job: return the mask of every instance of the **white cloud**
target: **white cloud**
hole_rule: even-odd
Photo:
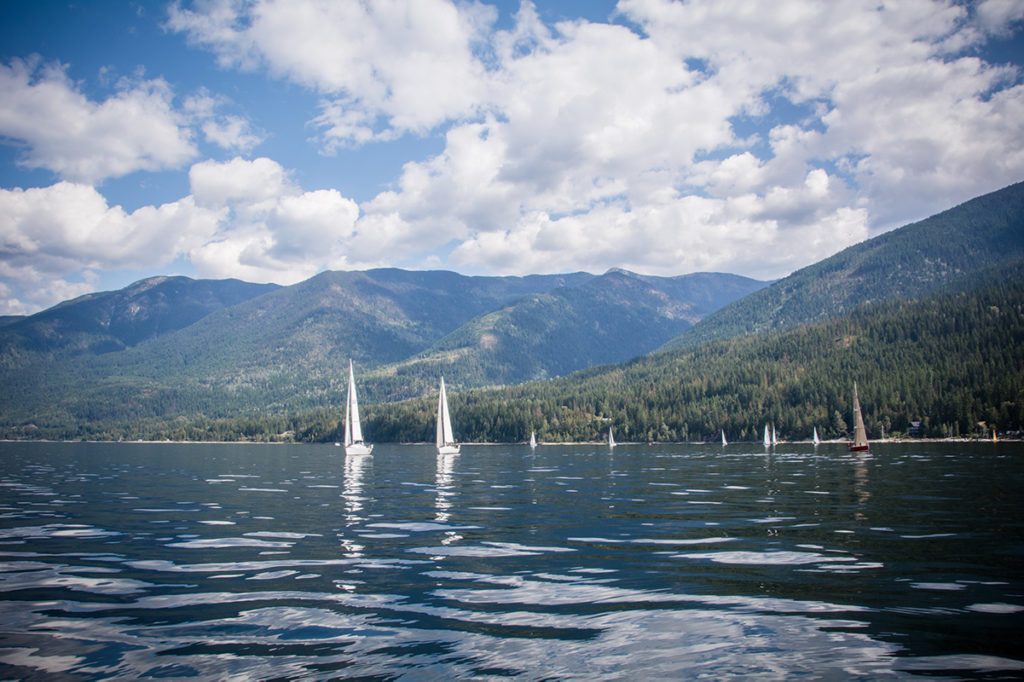
[[[210,0],[190,9],[172,5],[168,22],[170,29],[187,33],[191,41],[214,50],[222,65],[251,69],[264,65],[275,76],[287,78],[325,95],[317,123],[322,129],[327,147],[391,138],[406,131],[423,132],[451,119],[471,114],[481,98],[479,89],[484,67],[474,56],[474,47],[497,14],[482,4],[458,5],[442,0],[342,2],[327,0],[264,0],[248,3]]]
[[[128,214],[119,206],[109,206],[105,198],[90,186],[61,181],[49,187],[0,191],[0,268],[13,293],[0,307],[9,310],[38,309],[90,290],[96,278],[82,275],[82,271],[164,266],[177,256],[215,233],[220,216],[217,212],[197,207],[189,197],[157,207],[147,206]]]
[[[216,235],[188,251],[189,258],[200,274],[207,277],[236,277],[253,281],[270,281],[290,285],[326,268],[349,262],[349,250],[359,212],[355,202],[333,189],[304,191],[292,182],[287,171],[277,163],[267,158],[248,160],[237,158],[227,162],[206,161],[193,166],[190,171],[191,195],[199,206],[225,213],[225,217]]]
[[[288,173],[277,163],[263,157],[250,161],[237,158],[223,163],[209,161],[194,165],[190,173],[192,193],[176,201],[157,206],[145,206],[129,213],[119,206],[110,206],[104,196],[91,186],[67,182],[41,188],[0,190],[0,276],[7,288],[0,305],[0,311],[25,312],[52,305],[69,296],[88,292],[97,278],[84,276],[82,272],[107,270],[152,271],[183,257],[191,261],[200,277],[236,277],[252,281],[292,284],[326,268],[340,267],[352,261],[365,266],[364,256],[352,257],[359,210],[355,202],[332,189],[305,191],[291,182]]]
[[[265,135],[254,130],[249,120],[241,116],[220,113],[221,109],[229,103],[225,98],[211,95],[205,88],[195,94],[186,98],[183,108],[199,128],[208,142],[228,151],[248,151],[262,142]]]
[[[454,243],[449,263],[467,270],[514,272],[619,266],[672,274],[704,266],[776,278],[868,236],[1024,177],[1024,86],[1013,86],[1019,72],[950,51],[976,48],[984,33],[962,4],[921,1],[894,5],[792,1],[761,5],[729,0],[622,0],[618,9],[644,31],[640,35],[621,26],[575,22],[546,28],[525,4],[514,28],[493,38],[497,67],[490,74],[486,118],[452,122],[443,152],[429,160],[407,163],[395,188],[362,205],[368,222],[378,212],[401,217],[414,243],[433,234],[435,244]],[[995,23],[1003,26],[1017,15],[1005,11]],[[742,121],[759,132],[737,134]]]
[[[156,170],[179,167],[197,154],[183,117],[173,109],[170,87],[161,79],[124,83],[114,95],[102,102],[93,102],[80,92],[59,65],[40,66],[35,62],[14,60],[8,65],[0,65],[0,135],[25,142],[26,147],[21,163],[32,168],[48,168],[64,179],[77,182],[94,183],[140,170]]]
[[[899,2],[800,0],[754,3],[743,0],[620,0],[615,24],[575,20],[547,26],[530,2],[524,2],[507,30],[496,31],[498,12],[487,5],[439,0],[245,0],[199,0],[188,8],[173,6],[167,26],[215,53],[224,67],[263,71],[316,92],[320,106],[308,113],[324,152],[367,143],[396,144],[407,134],[437,134],[445,148],[429,157],[409,159],[388,189],[356,206],[341,188],[303,189],[293,174],[269,158],[202,161],[189,169],[190,197],[121,217],[101,199],[90,211],[116,226],[154,224],[174,206],[183,222],[206,217],[204,237],[166,247],[191,259],[200,274],[288,283],[327,267],[444,266],[477,272],[598,271],[614,266],[668,275],[710,269],[776,278],[878,232],[1024,178],[1024,87],[1018,67],[984,62],[984,41],[1020,29],[1020,2],[921,0]],[[251,150],[262,136],[223,99],[200,89],[175,112],[169,87],[159,80],[126,84],[106,102],[90,102],[60,71],[16,63],[0,73],[8,91],[36,104],[0,102],[0,133],[28,143],[25,162],[91,181],[137,169],[174,167],[195,152],[188,131],[237,154]],[[96,130],[94,154],[70,131],[62,138],[26,123],[36,110],[49,129],[60,123],[56,112],[72,112]],[[132,110],[153,139],[131,134],[120,153],[105,129]],[[66,236],[54,241],[89,262],[93,240],[82,246]],[[135,252],[130,237],[110,248]]]

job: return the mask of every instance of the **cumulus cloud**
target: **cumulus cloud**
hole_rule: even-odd
[[[191,194],[160,206],[145,206],[129,213],[119,206],[110,206],[106,198],[91,186],[66,181],[44,188],[0,190],[0,276],[8,283],[0,308],[0,314],[28,312],[92,290],[97,277],[83,273],[107,270],[153,270],[182,257],[191,261],[200,277],[235,277],[259,282],[295,283],[329,267],[341,267],[351,262],[364,267],[381,263],[368,252],[354,259],[350,253],[359,211],[357,204],[333,189],[306,191],[294,184],[280,165],[264,157],[250,161],[237,158],[221,163],[210,161],[195,164],[190,171]]]
[[[193,237],[166,247],[191,260],[201,275],[292,282],[326,267],[445,266],[480,273],[550,272],[618,266],[662,275],[710,269],[777,278],[876,233],[1024,178],[1024,85],[1019,67],[986,62],[985,41],[1019,30],[1024,10],[1008,1],[921,0],[891,4],[870,1],[620,0],[611,20],[546,23],[529,1],[506,23],[487,4],[426,0],[288,0],[201,0],[172,6],[166,26],[215,55],[221,66],[288,80],[315,93],[320,104],[307,114],[321,152],[342,154],[361,143],[393,144],[410,135],[435,135],[444,149],[406,162],[387,188],[357,205],[341,188],[303,189],[288,170],[270,158],[209,160],[190,166],[190,196],[171,204],[122,216],[100,200],[90,211],[121,227],[178,211]],[[105,102],[91,102],[57,68],[15,63],[0,72],[0,85],[24,102],[0,101],[0,134],[28,143],[23,163],[53,169],[67,179],[86,183],[134,170],[179,167],[195,159],[195,137],[238,154],[252,149],[264,137],[217,95],[201,90],[175,110],[168,86],[158,79],[127,84]],[[40,120],[74,111],[104,148],[93,154],[72,131],[62,140],[25,123],[38,111]],[[102,133],[129,110],[141,123],[120,150]],[[67,235],[53,241],[70,253],[79,248]],[[9,243],[28,250],[24,228]]]
[[[95,276],[81,273],[97,270],[131,268],[144,264],[153,267],[164,266],[178,255],[214,234],[221,216],[216,212],[196,206],[190,197],[157,207],[147,206],[130,213],[117,206],[110,206],[104,197],[91,186],[61,181],[49,187],[0,191],[0,267],[4,276],[17,283],[16,291],[4,304],[8,312],[18,313],[55,303],[73,294],[86,293],[95,282]]]
[[[172,92],[166,82],[160,79],[124,83],[114,95],[99,104],[90,100],[68,79],[63,66],[56,64],[40,65],[37,60],[14,60],[8,65],[0,65],[0,135],[24,142],[25,148],[21,163],[32,168],[48,168],[64,179],[77,182],[94,183],[140,170],[156,170],[178,167],[198,154],[183,117],[172,108]]]
[[[481,98],[480,85],[484,67],[474,56],[474,49],[497,14],[483,4],[456,5],[444,0],[418,0],[414,2],[334,2],[330,0],[264,0],[244,4],[227,0],[207,0],[190,9],[176,4],[169,11],[168,27],[187,34],[192,43],[213,49],[222,65],[250,69],[265,66],[273,75],[289,79],[322,93],[324,97],[316,124],[321,127],[327,147],[387,139],[407,131],[422,132],[454,118],[471,114]]]
[[[427,233],[454,246],[448,263],[485,272],[560,271],[577,267],[596,269],[617,265],[666,275],[709,267],[775,278],[874,234],[1024,177],[1024,111],[1024,94],[1016,68],[987,64],[974,54],[978,41],[1018,15],[999,7],[974,14],[957,2],[925,2],[896,4],[785,1],[766,6],[731,0],[621,0],[617,10],[638,28],[578,21],[547,27],[525,3],[513,28],[492,38],[497,68],[488,71],[486,115],[478,120],[452,122],[442,154],[406,165],[395,188],[364,204],[367,221],[378,211],[403,218],[414,240]]]
[[[341,267],[350,262],[349,245],[359,213],[357,204],[334,189],[305,191],[293,183],[287,171],[277,163],[267,158],[250,160],[236,158],[226,162],[207,161],[194,165],[189,172],[191,196],[198,205],[225,215],[222,227],[213,237],[189,250],[188,257],[201,275],[211,277],[237,277],[254,281],[269,281],[290,284],[309,277],[327,267]]]

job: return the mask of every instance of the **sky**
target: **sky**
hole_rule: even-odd
[[[0,315],[29,314],[88,292],[117,289],[145,277],[170,274],[292,284],[324,271],[391,267],[452,270],[469,275],[514,275],[624,269],[656,276],[725,271],[762,279],[776,279],[861,241],[1024,179],[1024,3],[1019,0],[772,0],[499,0],[197,0],[129,2],[6,0],[0,4]]]

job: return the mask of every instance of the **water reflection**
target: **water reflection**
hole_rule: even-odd
[[[857,508],[854,515],[855,520],[860,521],[866,520],[865,513],[871,498],[868,478],[869,474],[868,463],[871,458],[870,453],[857,453],[854,459],[854,490],[857,497]]]
[[[365,490],[367,474],[371,467],[372,455],[346,455],[344,462],[344,481],[341,496],[344,501],[344,516],[346,529],[351,529],[360,525],[366,520],[363,515],[365,505],[367,501]],[[340,541],[345,555],[351,558],[361,558],[366,547],[346,534],[341,535]]]
[[[457,494],[453,487],[455,463],[459,460],[459,455],[438,454],[436,458],[435,493],[434,506],[435,510],[434,519],[440,523],[447,523],[451,517],[451,511]],[[462,535],[453,530],[447,530],[440,542],[444,545],[450,545],[462,539]]]

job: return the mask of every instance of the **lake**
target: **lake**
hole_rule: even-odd
[[[462,455],[439,458],[431,447],[378,444],[370,457],[346,458],[342,448],[327,445],[0,443],[0,678],[55,679],[145,678],[264,679],[636,678],[885,679],[925,676],[994,679],[1024,677],[1024,445],[1017,443],[874,444],[870,454],[851,455],[841,445],[758,445],[553,446],[463,446]]]

